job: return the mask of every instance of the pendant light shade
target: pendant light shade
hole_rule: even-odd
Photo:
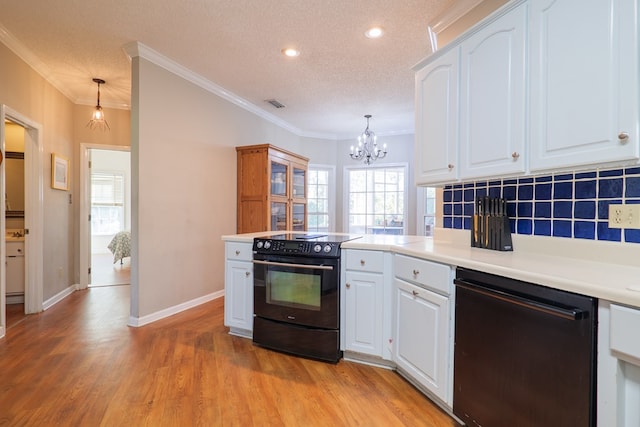
[[[105,118],[103,110],[100,104],[100,85],[105,84],[105,80],[97,78],[93,78],[93,81],[98,84],[97,95],[97,102],[96,106],[93,111],[91,120],[87,123],[87,127],[91,129],[96,129],[104,131],[107,130],[111,130]]]

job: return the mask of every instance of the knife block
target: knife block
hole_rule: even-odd
[[[471,246],[481,248],[502,251],[512,251],[513,249],[509,218],[506,213],[506,200],[497,198],[483,197],[476,200],[476,212],[471,219]]]

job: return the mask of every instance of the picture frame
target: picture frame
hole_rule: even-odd
[[[69,160],[66,158],[55,153],[52,153],[51,162],[51,187],[55,189],[67,191],[69,190]]]

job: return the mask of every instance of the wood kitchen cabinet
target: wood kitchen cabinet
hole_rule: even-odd
[[[225,289],[224,322],[225,326],[229,327],[231,334],[247,337],[251,337],[253,328],[253,285],[252,243],[236,242],[225,242],[225,249],[226,256],[225,269]]]
[[[237,233],[284,230],[307,231],[307,205],[306,190],[308,159],[301,156],[273,146],[269,144],[236,147],[237,155],[237,186],[238,190],[237,219]]]
[[[588,2],[580,0],[538,0],[531,2],[531,143],[530,169],[534,171],[564,167],[572,167],[637,159],[639,154],[638,127],[638,47],[637,2],[629,0],[603,0]]]
[[[396,254],[394,258],[394,293],[395,311],[394,358],[398,371],[417,386],[442,402],[446,407],[451,408],[453,403],[453,368],[452,364],[453,346],[453,289],[452,270],[450,266]]]

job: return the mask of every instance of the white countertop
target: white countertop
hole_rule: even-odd
[[[342,243],[341,248],[348,249],[382,250],[461,267],[477,270],[604,299],[629,306],[640,307],[640,245],[590,241],[573,239],[534,237],[514,235],[514,252],[502,252],[470,247],[468,231],[438,229],[434,238],[420,236],[366,235],[361,238]],[[282,233],[264,232],[229,236],[223,236],[223,240],[251,242],[254,237],[262,237]]]

